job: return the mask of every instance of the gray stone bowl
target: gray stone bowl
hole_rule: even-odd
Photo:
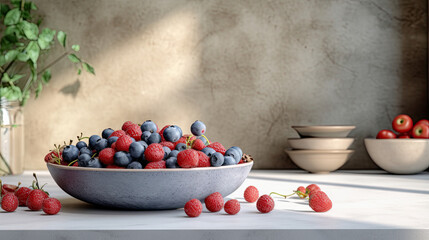
[[[235,191],[245,180],[252,167],[253,162],[234,165],[217,167],[195,168],[187,169],[183,168],[173,169],[118,169],[71,167],[47,163],[48,169],[53,178],[60,188],[70,195],[76,198],[89,203],[107,208],[145,210],[151,210],[172,209],[184,207],[185,203],[191,199],[195,198],[203,201],[209,195],[214,192],[220,192],[224,197]]]

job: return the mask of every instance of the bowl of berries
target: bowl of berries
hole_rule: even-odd
[[[80,136],[76,144],[55,145],[55,149],[50,151],[45,158],[48,170],[59,187],[71,196],[89,203],[108,208],[122,209],[151,210],[181,208],[192,198],[203,200],[213,192],[220,192],[224,197],[235,191],[245,180],[253,165],[253,160],[251,156],[243,153],[240,147],[234,146],[227,149],[219,142],[210,142],[204,134],[206,130],[205,124],[198,120],[191,125],[191,134],[183,135],[181,128],[176,125],[168,125],[160,130],[154,122],[148,120],[140,125],[129,122],[125,122],[120,130],[107,129],[103,130],[101,136],[93,135],[88,138]]]

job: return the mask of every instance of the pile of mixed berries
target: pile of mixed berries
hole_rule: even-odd
[[[76,145],[72,145],[72,140],[69,144],[59,145],[55,145],[55,149],[49,152],[45,157],[46,162],[72,166],[99,168],[157,169],[166,168],[184,168],[207,167],[217,167],[242,163],[252,160],[251,156],[243,153],[240,147],[233,146],[227,150],[220,142],[210,142],[204,134],[206,133],[206,125],[200,121],[195,121],[190,128],[192,134],[184,135],[181,128],[176,125],[167,125],[160,129],[152,120],[148,120],[139,125],[130,121],[124,122],[120,130],[115,130],[108,128],[102,131],[101,136],[97,135],[93,135],[88,138],[88,143],[83,140],[87,137],[78,136],[78,141]]]
[[[332,202],[325,192],[321,191],[320,187],[315,184],[310,184],[305,188],[302,186],[298,187],[292,194],[285,195],[274,192],[272,192],[268,195],[266,194],[259,197],[259,190],[254,186],[250,186],[245,189],[243,196],[246,202],[252,203],[256,202],[256,207],[259,212],[264,213],[270,213],[274,208],[275,202],[271,195],[275,194],[285,198],[289,197],[296,194],[300,199],[308,199],[309,206],[316,212],[328,212],[332,207]],[[232,199],[225,202],[223,197],[218,191],[207,196],[204,201],[207,210],[211,212],[218,212],[223,209],[227,214],[234,215],[238,213],[241,209],[239,200]],[[190,217],[197,217],[202,213],[203,205],[198,199],[191,199],[185,204],[184,209],[185,213]]]
[[[33,181],[31,188],[27,187],[20,187],[20,182],[18,185],[4,184],[0,181],[1,193],[1,208],[7,212],[13,212],[20,206],[27,206],[30,210],[35,211],[44,210],[42,211],[49,215],[54,215],[58,213],[62,206],[58,199],[49,197],[49,193],[43,190],[44,185],[42,186],[39,185],[37,178],[34,173],[35,181]]]

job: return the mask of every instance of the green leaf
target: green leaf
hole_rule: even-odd
[[[28,45],[26,49],[27,54],[34,64],[36,64],[39,56],[40,50],[40,49],[36,41],[31,41]]]
[[[80,46],[78,45],[72,45],[72,49],[77,52],[80,50]]]
[[[16,37],[21,38],[22,36],[20,32],[20,29],[19,29],[14,25],[10,26],[8,26],[5,30],[4,35],[6,36],[11,35]]]
[[[6,63],[13,61],[17,56],[19,52],[20,51],[15,50],[12,50],[8,51],[5,55],[5,59]]]
[[[51,78],[51,73],[49,69],[47,70],[43,73],[42,78],[43,83],[47,84],[47,82],[48,84]]]
[[[11,77],[6,73],[5,72],[1,80],[3,82],[10,82],[8,83],[13,82],[11,83],[15,82],[25,76],[23,75],[16,74],[12,77]]]
[[[66,46],[66,33],[62,32],[64,31],[59,31],[57,35],[57,38],[60,44],[65,48]]]
[[[0,55],[0,66],[2,66],[6,63],[5,56],[4,55]]]
[[[39,95],[43,88],[43,86],[42,82],[39,81],[38,84],[38,86],[35,91],[35,98],[37,99]]]
[[[25,2],[24,4],[24,8],[26,11],[37,10],[37,6],[32,2]]]
[[[21,14],[21,10],[20,12],[19,8],[14,8],[16,9],[13,9],[8,12],[7,13],[4,19],[4,24],[6,25],[10,25],[17,24],[19,21]]]
[[[36,40],[38,39],[39,31],[38,27],[36,24],[25,21],[23,21],[19,23],[19,24],[26,37],[31,40]]]
[[[11,0],[11,4],[14,6],[19,8],[20,6],[21,8],[21,1],[23,0]]]
[[[10,78],[8,74],[9,73],[4,73],[2,77],[1,82],[10,82],[11,79]]]
[[[87,63],[85,62],[83,62],[82,65],[83,67],[86,71],[95,75],[95,71],[93,67]]]
[[[0,17],[5,16],[10,9],[10,7],[6,4],[0,4]]]
[[[30,91],[27,90],[23,92],[22,97],[21,106],[24,106],[29,98],[30,96]]]
[[[15,86],[7,86],[9,87],[5,87],[1,88],[1,95],[8,99],[8,100],[13,101],[20,100],[22,97],[21,89],[19,87]]]
[[[11,82],[15,82],[19,80],[20,79],[26,75],[15,74],[10,80]]]
[[[54,38],[55,34],[55,30],[52,30],[48,28],[44,28],[46,29],[43,29],[41,34],[39,35],[38,42],[39,45],[42,50],[47,49],[48,49],[50,45]]]
[[[17,57],[18,60],[23,62],[27,62],[30,57],[25,53],[22,52],[18,54]]]
[[[74,54],[69,54],[68,57],[70,61],[74,63],[78,63],[82,61]]]
[[[77,74],[80,75],[81,75],[82,70],[80,69],[82,68],[79,68]]]

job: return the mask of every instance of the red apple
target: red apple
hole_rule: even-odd
[[[410,116],[403,114],[396,116],[392,122],[392,124],[393,130],[394,130],[399,133],[405,133],[410,131],[413,127],[413,122]]]
[[[412,134],[413,138],[429,138],[429,125],[423,124],[417,124],[413,127]]]
[[[416,124],[421,124],[421,123],[429,126],[429,120],[425,119],[423,119],[419,121],[415,124],[418,125]]]
[[[389,130],[384,129],[384,130],[379,131],[379,132],[376,137],[378,139],[392,139],[397,138],[396,134],[393,132]]]

